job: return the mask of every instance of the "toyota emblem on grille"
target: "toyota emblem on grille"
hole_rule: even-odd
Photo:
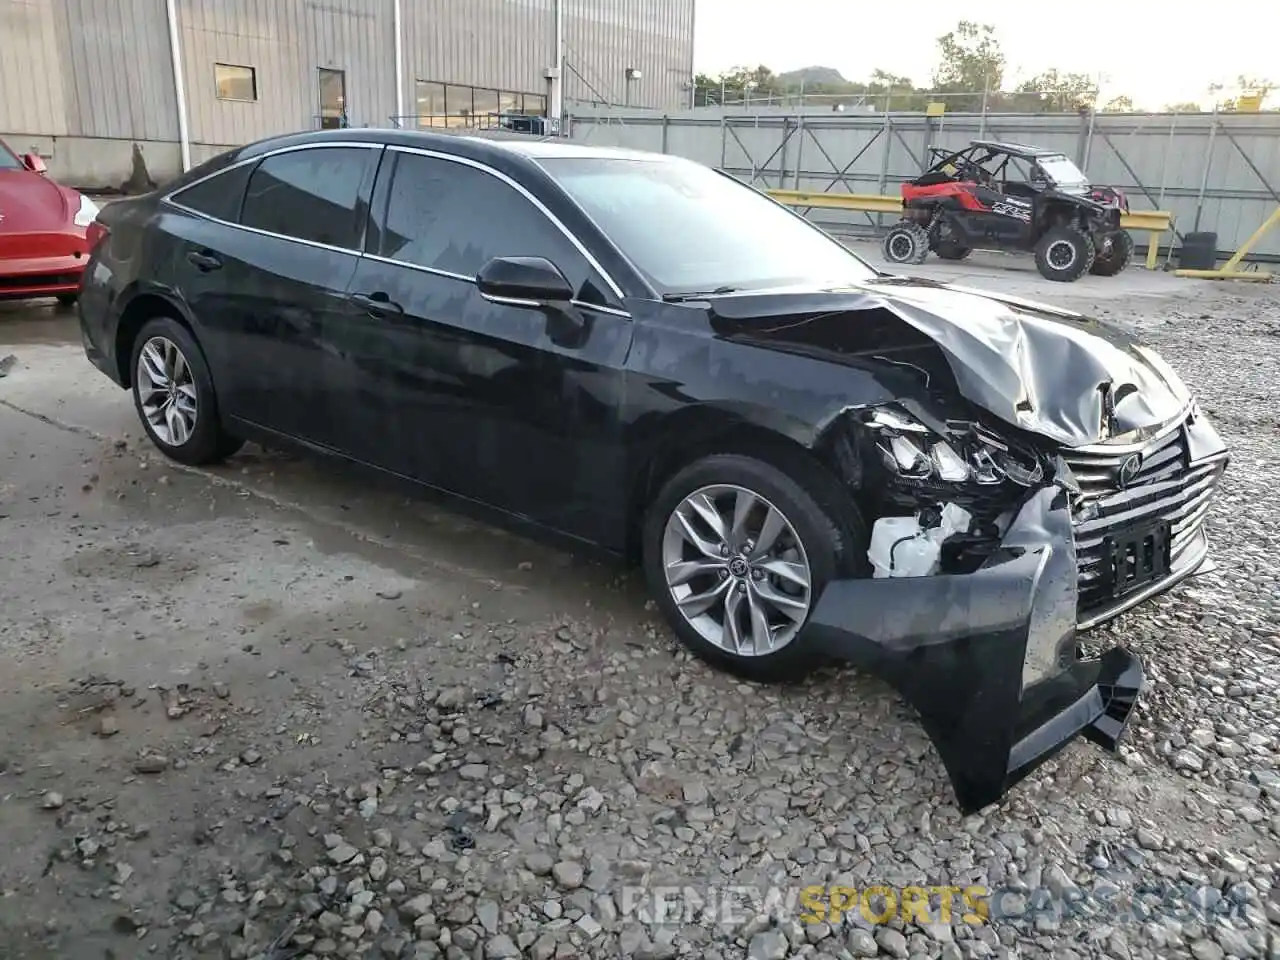
[[[1120,465],[1116,474],[1116,481],[1119,488],[1124,489],[1134,482],[1142,467],[1142,454],[1135,453],[1127,457]]]

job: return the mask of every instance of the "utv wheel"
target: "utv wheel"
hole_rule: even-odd
[[[1051,228],[1035,246],[1035,263],[1040,274],[1051,281],[1072,282],[1084,275],[1092,267],[1095,251],[1094,244],[1087,234],[1075,227],[1068,226]]]
[[[954,240],[942,240],[936,244],[934,251],[940,259],[952,261],[959,261],[967,258],[972,251],[971,247],[966,246]]]
[[[1111,242],[1110,249],[1104,253],[1100,252],[1096,255],[1090,273],[1101,276],[1113,276],[1121,272],[1131,261],[1134,249],[1133,239],[1129,233],[1123,229],[1107,235]]]
[[[917,223],[903,220],[894,225],[883,240],[882,247],[883,256],[889,262],[899,264],[920,264],[924,262],[929,250],[929,241],[927,231]]]
[[[190,331],[171,318],[159,317],[144,324],[135,341],[132,354],[133,394],[138,415],[150,439],[168,457],[188,465],[201,465],[217,462],[235,453],[244,442],[227,434],[221,424],[211,377],[202,351]]]
[[[56,296],[57,303],[62,307],[69,308],[75,305],[78,300],[78,294],[61,294]]]
[[[752,457],[721,453],[697,461],[668,481],[648,509],[643,532],[644,568],[656,602],[681,642],[700,658],[737,674],[765,681],[793,680],[819,665],[822,660],[805,633],[808,619],[828,581],[861,569],[856,557],[865,556],[866,539],[850,500],[834,480],[799,460],[788,472]]]

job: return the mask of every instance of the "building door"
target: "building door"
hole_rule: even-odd
[[[345,91],[345,72],[341,70],[319,68],[318,73],[320,108],[320,125],[323,130],[348,127]]]

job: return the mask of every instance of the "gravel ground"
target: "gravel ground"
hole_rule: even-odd
[[[5,957],[229,957],[548,958],[1029,957],[1280,957],[1280,588],[1276,575],[1280,400],[1280,290],[1189,283],[1178,297],[1107,298],[1096,312],[1138,327],[1196,389],[1235,455],[1209,519],[1218,569],[1094,632],[1091,642],[1128,644],[1144,657],[1152,682],[1119,758],[1078,743],[981,815],[959,816],[937,756],[907,709],[882,685],[840,670],[782,689],[740,683],[680,653],[633,579],[457,520],[290,458],[251,452],[218,472],[175,471],[123,434],[128,399],[109,394],[120,419],[100,423],[61,375],[65,400],[39,407],[38,377],[73,355],[75,345],[22,345],[10,393],[0,378],[0,534],[0,646],[9,662],[0,712],[0,828],[12,848],[0,866],[0,939]],[[956,888],[986,890],[984,918]]]

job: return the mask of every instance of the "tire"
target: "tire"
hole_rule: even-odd
[[[1110,234],[1111,248],[1106,254],[1100,253],[1096,255],[1090,271],[1094,275],[1107,277],[1117,275],[1127,267],[1131,260],[1134,250],[1134,242],[1128,231],[1121,229]]]
[[[972,251],[971,247],[966,246],[956,240],[941,240],[936,244],[934,251],[940,259],[952,261],[959,261],[968,257]]]
[[[664,485],[647,510],[642,534],[644,571],[656,603],[681,642],[698,657],[733,674],[772,683],[800,678],[826,660],[807,637],[808,619],[825,585],[838,576],[866,575],[867,537],[851,499],[834,478],[798,457],[785,470],[762,460],[738,454],[712,454],[683,469]],[[775,539],[775,556],[749,559],[750,545],[723,555],[713,528],[690,502],[701,495],[721,509],[725,528],[731,528],[738,495],[755,498],[755,505],[743,527],[757,536],[770,508],[783,518],[782,531]],[[691,560],[707,569],[685,581],[668,577],[668,569]],[[739,647],[725,628],[726,597],[731,598],[737,617]],[[682,536],[678,514],[686,517],[706,548],[700,551],[689,538]],[[704,612],[689,599],[714,592],[717,601]],[[808,595],[792,578],[800,571],[808,575]],[[760,630],[755,615],[761,610],[773,631]],[[772,571],[761,569],[760,563],[770,563]],[[775,646],[759,641],[771,636]]]
[[[913,221],[903,220],[893,226],[886,235],[882,243],[882,254],[888,262],[899,264],[923,264],[929,252],[928,233],[923,227]]]
[[[1088,235],[1074,226],[1060,226],[1049,229],[1035,246],[1035,260],[1038,271],[1046,279],[1058,282],[1075,282],[1091,268],[1095,254],[1094,244]]]
[[[232,455],[243,445],[243,441],[228,434],[222,426],[210,372],[199,344],[188,329],[170,317],[157,317],[145,322],[135,339],[131,353],[132,391],[138,416],[151,441],[169,458],[188,465],[204,465],[218,462]],[[164,412],[172,407],[186,427],[180,431],[174,419]],[[152,376],[147,370],[157,370],[161,376]],[[145,353],[147,368],[141,367]]]
[[[61,306],[67,308],[73,307],[78,302],[78,294],[60,294],[56,296],[57,303]]]

